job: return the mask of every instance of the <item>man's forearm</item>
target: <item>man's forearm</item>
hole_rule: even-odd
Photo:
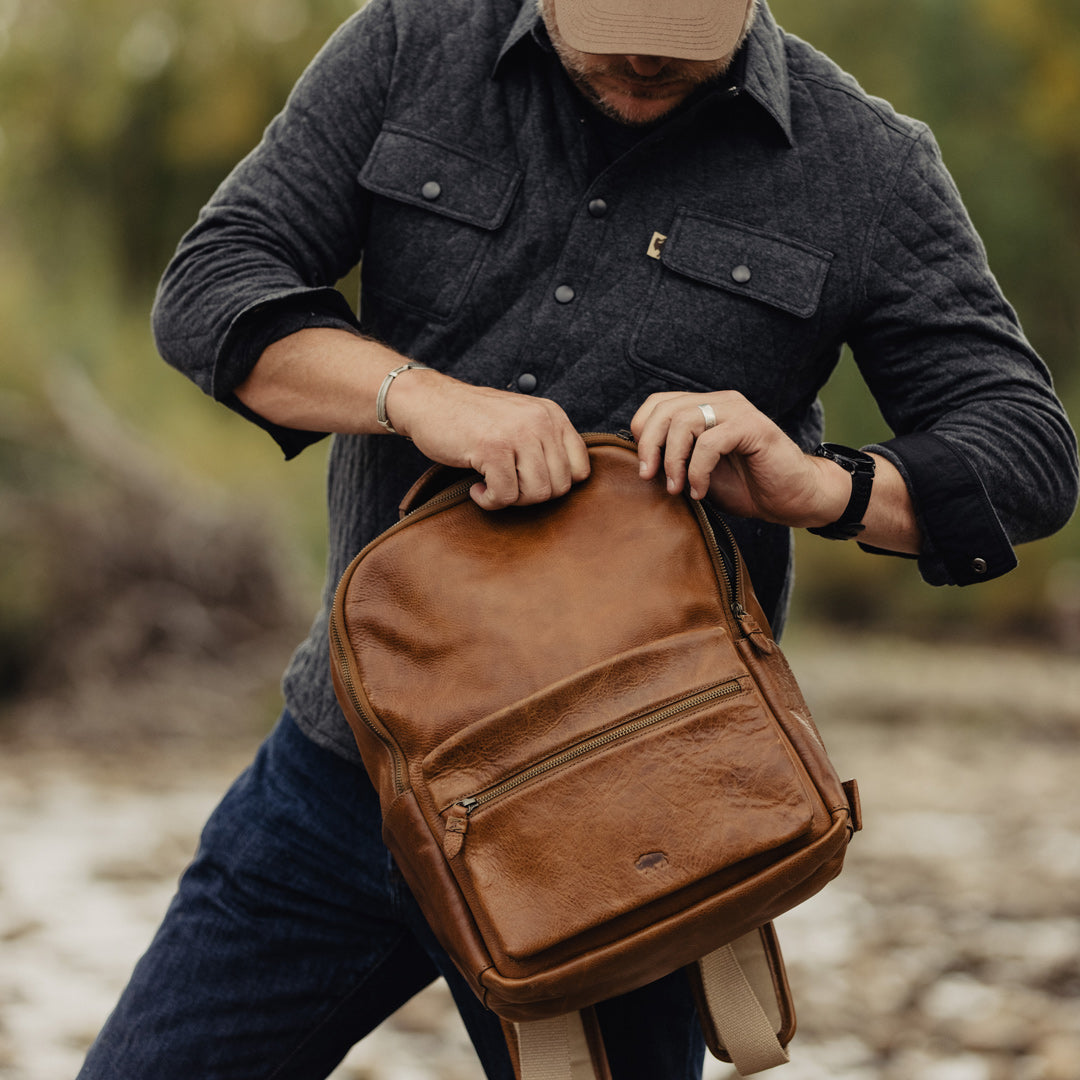
[[[431,369],[414,369],[392,382],[384,403],[388,419],[398,433],[409,437],[430,461],[474,469],[484,478],[473,487],[472,496],[484,510],[535,503],[565,493],[573,483],[585,479],[590,469],[587,449],[561,408],[548,399],[471,385]],[[235,395],[262,418],[282,426],[340,434],[366,434],[383,432],[376,415],[377,396],[388,374],[408,360],[388,347],[342,330],[314,328],[292,334],[267,348]]]
[[[376,396],[387,373],[407,359],[386,346],[343,330],[313,327],[290,335],[267,347],[246,380],[236,388],[236,395],[244,404],[265,419],[279,425],[304,430],[346,434],[374,433],[381,430],[376,420]]]

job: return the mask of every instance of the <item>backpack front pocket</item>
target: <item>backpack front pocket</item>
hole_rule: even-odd
[[[429,755],[423,766],[429,793],[444,822],[444,850],[489,947],[517,962],[700,884],[733,866],[791,843],[809,830],[814,813],[801,768],[767,706],[733,654],[725,630],[680,635],[616,659],[594,683],[587,672],[470,727]]]

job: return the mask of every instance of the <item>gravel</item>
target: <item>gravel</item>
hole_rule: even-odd
[[[853,842],[842,877],[777,923],[800,1020],[790,1064],[775,1074],[789,1080],[1076,1080],[1080,1077],[1080,758],[1080,667],[1075,656],[866,639],[828,645],[797,639],[786,647],[841,774],[859,778],[866,828]],[[68,748],[56,734],[37,744],[24,724],[0,761],[0,1079],[51,1080],[74,1076],[84,1052],[157,924],[207,813],[253,749],[251,734],[183,741],[121,749],[111,737],[108,752]],[[437,984],[417,997],[346,1058],[333,1080],[479,1080],[481,1073],[443,986]],[[731,1067],[709,1061],[706,1080],[734,1076]]]

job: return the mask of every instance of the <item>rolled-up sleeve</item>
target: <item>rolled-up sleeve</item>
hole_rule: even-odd
[[[1065,525],[1077,503],[1077,443],[1046,367],[1031,347],[988,266],[985,251],[929,131],[922,129],[897,173],[863,261],[859,319],[850,340],[854,358],[896,437],[868,449],[892,460],[907,481],[925,540],[919,568],[931,584],[969,584],[998,576],[1016,565],[1012,545],[1047,535]]]
[[[339,28],[298,81],[281,113],[271,122],[258,146],[225,179],[183,239],[160,284],[152,313],[153,331],[161,355],[208,394],[268,429],[290,456],[320,434],[288,431],[261,420],[244,408],[234,394],[268,344],[297,330],[314,326],[359,329],[353,311],[334,285],[358,263],[362,255],[369,205],[356,178],[380,126],[383,98],[393,55],[393,20],[384,0],[374,0]]]

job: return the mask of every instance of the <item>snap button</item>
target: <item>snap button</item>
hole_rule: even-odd
[[[985,574],[988,569],[988,565],[985,559],[978,557],[972,560],[971,565],[972,570],[977,574]]]
[[[744,284],[750,281],[752,275],[749,267],[744,264],[740,264],[731,270],[731,277],[737,284]]]
[[[562,284],[555,289],[554,296],[557,302],[564,304],[570,303],[575,298],[575,292],[573,288],[566,284]]]
[[[606,215],[608,208],[607,202],[599,197],[590,201],[588,205],[588,211],[591,216],[595,218],[601,218]]]
[[[536,390],[538,383],[536,376],[531,373],[522,373],[517,379],[517,389],[523,393],[530,394]]]
[[[441,194],[441,185],[436,181],[432,180],[424,183],[421,189],[421,196],[428,201],[432,201],[438,198]]]

